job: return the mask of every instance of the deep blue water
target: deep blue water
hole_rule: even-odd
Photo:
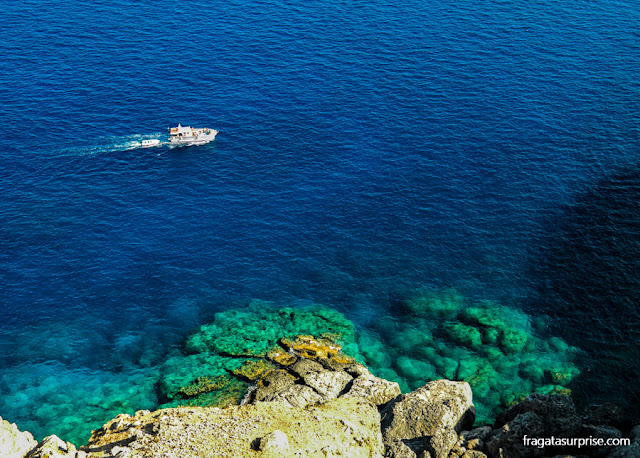
[[[217,311],[256,297],[291,304],[317,302],[338,308],[359,324],[389,306],[389,298],[419,286],[456,286],[469,298],[486,298],[517,305],[545,294],[545,283],[532,274],[563,246],[556,230],[586,194],[610,176],[637,168],[640,139],[640,6],[628,0],[507,2],[503,1],[368,2],[332,0],[302,2],[213,2],[49,1],[1,2],[0,139],[0,415],[39,436],[50,432],[54,418],[72,414],[76,407],[64,398],[102,398],[147,379],[172,345]],[[164,138],[167,126],[179,123],[220,129],[216,142],[201,147],[141,149],[132,146],[143,138]],[[620,261],[633,277],[637,265],[610,252],[598,275]],[[634,223],[619,234],[608,234],[635,247],[639,229]],[[576,295],[569,291],[555,303],[540,302],[539,312],[548,314]],[[632,323],[640,323],[633,299],[624,309]],[[635,209],[637,191],[616,204]],[[619,332],[607,321],[600,339]],[[596,303],[591,323],[599,322],[598,309],[616,306]],[[600,209],[606,219],[609,205],[605,196]],[[153,405],[147,397],[135,406]],[[580,324],[580,316],[562,317]]]

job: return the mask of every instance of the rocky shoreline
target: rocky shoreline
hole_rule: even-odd
[[[401,394],[398,384],[375,376],[364,366],[341,354],[338,346],[322,346],[312,336],[300,336],[285,353],[271,355],[276,367],[259,374],[241,404],[223,408],[205,407],[180,407],[118,415],[93,433],[87,444],[78,446],[50,435],[37,444],[31,434],[4,420],[0,421],[0,450],[4,458],[31,458],[238,457],[329,457],[454,458],[566,456],[640,457],[640,426],[634,426],[614,405],[596,407],[581,417],[568,396],[534,394],[502,412],[493,426],[473,427],[476,415],[469,383],[444,380],[435,380],[409,393]],[[539,447],[537,442],[525,444],[525,438],[592,438],[631,438],[631,445],[614,447],[585,445],[580,448],[568,445]]]

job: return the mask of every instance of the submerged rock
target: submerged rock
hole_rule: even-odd
[[[531,393],[571,395],[571,391],[567,387],[580,372],[573,362],[578,350],[556,337],[543,338],[538,334],[530,316],[517,309],[488,301],[468,301],[453,288],[439,291],[421,290],[399,305],[406,315],[401,319],[381,316],[372,322],[373,332],[361,332],[358,337],[359,352],[364,356],[364,362],[374,374],[399,383],[403,392],[411,391],[432,380],[443,379],[467,381],[473,390],[478,424],[492,424],[500,411],[523,400]]]
[[[221,355],[240,357],[264,357],[279,339],[297,335],[310,335],[319,336],[324,333],[334,342],[339,341],[347,343],[355,340],[355,326],[337,311],[319,305],[304,308],[276,307],[264,301],[254,300],[244,309],[230,309],[216,314],[213,323],[201,326],[199,331],[188,337],[185,346],[188,353],[193,354],[210,352]]]
[[[270,457],[325,456],[414,458],[483,458],[486,454],[503,457],[532,456],[539,452],[521,448],[523,433],[535,437],[554,434],[572,436],[582,431],[609,437],[619,437],[607,426],[615,411],[595,411],[590,418],[603,418],[602,424],[590,430],[577,415],[572,403],[565,396],[525,396],[532,388],[556,393],[576,372],[570,361],[571,348],[558,339],[545,342],[530,333],[527,316],[519,312],[506,316],[505,308],[490,304],[466,307],[462,297],[451,290],[438,296],[415,299],[410,313],[430,313],[439,318],[456,318],[459,323],[447,325],[418,316],[410,317],[415,327],[392,323],[385,333],[397,353],[366,334],[357,347],[353,325],[336,312],[319,309],[288,309],[266,310],[263,303],[254,303],[246,310],[219,313],[214,323],[204,326],[187,340],[184,352],[171,358],[164,366],[157,390],[163,403],[160,410],[119,415],[92,434],[88,444],[80,449],[51,435],[37,445],[25,435],[23,448],[15,448],[17,427],[1,423],[10,436],[8,450],[30,448],[15,458],[53,457],[87,458],[178,456],[265,456]],[[513,406],[501,414],[494,430],[489,427],[464,432],[473,426],[476,413],[471,390],[492,406],[508,404]],[[357,357],[375,358],[381,374],[403,375],[415,391],[402,395],[399,383],[375,376],[363,365],[341,351],[344,343]],[[518,385],[503,380],[504,375],[523,376]],[[444,344],[443,335],[458,342],[456,347]],[[440,373],[470,382],[441,379]],[[556,358],[557,354],[569,354],[566,359]]]
[[[362,365],[354,364],[337,371],[328,369],[318,360],[299,359],[296,364],[270,373],[261,382],[270,380],[275,388],[273,402],[261,402],[254,399],[243,405],[224,408],[185,407],[138,412],[134,415],[120,414],[94,432],[87,445],[79,448],[54,436],[49,436],[36,446],[32,437],[3,421],[4,436],[27,438],[23,448],[15,448],[16,439],[1,442],[0,456],[12,458],[88,458],[195,457],[207,456],[226,457],[258,457],[283,458],[325,456],[407,458],[510,458],[545,456],[577,456],[640,457],[640,426],[622,432],[609,423],[619,420],[615,410],[607,409],[596,417],[593,410],[583,417],[579,417],[572,402],[564,396],[533,395],[500,414],[494,429],[484,426],[470,430],[474,417],[470,386],[465,382],[437,380],[406,394],[383,400],[398,392],[397,384],[373,377]],[[578,448],[575,442],[562,447],[524,442],[525,438],[631,438],[631,445],[602,447],[591,444]],[[352,379],[335,398],[328,399],[306,383],[344,375]],[[375,393],[383,393],[377,406],[367,399],[376,398]],[[588,418],[599,420],[597,425],[581,423]],[[294,394],[304,392],[314,394],[313,399]],[[287,393],[295,398],[287,399],[277,393]]]
[[[161,407],[196,406],[223,407],[227,405],[240,403],[251,384],[267,378],[271,372],[296,363],[299,359],[321,361],[325,367],[336,370],[353,363],[355,359],[341,352],[341,343],[355,345],[355,329],[353,324],[337,311],[318,306],[297,309],[286,307],[279,308],[261,301],[253,301],[244,309],[232,309],[216,314],[213,323],[201,326],[199,330],[187,338],[183,353],[172,356],[163,366],[160,380],[157,386]],[[345,386],[328,380],[322,382],[317,378],[315,390],[341,390]],[[309,402],[316,402],[318,398],[311,396]],[[331,396],[322,396],[322,400],[337,396]]]

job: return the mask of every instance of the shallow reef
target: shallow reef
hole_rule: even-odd
[[[393,314],[375,317],[367,328],[359,330],[341,312],[319,305],[294,308],[257,300],[242,308],[229,309],[216,314],[213,320],[188,336],[182,347],[163,359],[158,350],[143,360],[163,361],[158,365],[129,362],[120,371],[79,369],[71,372],[66,364],[33,362],[17,367],[11,375],[0,379],[0,405],[3,415],[39,436],[53,433],[71,442],[84,443],[93,430],[115,415],[139,410],[181,406],[226,406],[239,404],[253,385],[266,381],[270,373],[297,362],[297,355],[312,359],[319,357],[339,365],[356,361],[366,365],[374,375],[399,384],[402,392],[409,392],[431,381],[442,378],[467,381],[472,386],[479,424],[491,422],[501,409],[516,403],[530,393],[569,394],[569,386],[579,372],[573,360],[578,350],[557,337],[541,338],[529,317],[521,311],[492,302],[470,302],[454,289],[435,291],[418,291],[407,298]],[[117,341],[131,342],[121,354],[137,356],[136,343],[144,340],[125,337]],[[115,351],[120,347],[105,346]]]
[[[489,301],[470,303],[455,289],[418,291],[402,302],[401,313],[379,318],[372,323],[372,330],[362,332],[357,341],[365,363],[375,375],[400,383],[403,392],[411,391],[432,380],[443,378],[466,381],[472,386],[477,413],[477,424],[491,423],[499,411],[522,400],[531,393],[556,394],[571,394],[567,386],[580,372],[573,362],[578,349],[567,345],[562,339],[555,337],[544,339],[535,332],[529,316],[519,310]]]
[[[115,374],[111,371],[82,369],[70,371],[67,365],[57,362],[35,363],[17,368],[10,374],[13,379],[21,382],[9,385],[5,379],[0,379],[5,395],[0,397],[0,410],[5,418],[18,417],[20,427],[32,431],[38,440],[49,434],[55,434],[66,440],[79,444],[87,441],[93,429],[98,428],[115,415],[122,413],[132,413],[137,410],[153,408],[158,402],[153,390],[159,375],[156,369],[150,368],[139,370],[128,369]]]
[[[268,302],[253,300],[244,309],[231,309],[216,314],[213,322],[202,326],[185,340],[184,351],[170,357],[162,367],[158,391],[161,407],[192,406],[206,406],[219,407],[240,403],[250,384],[260,379],[280,365],[288,365],[293,352],[309,357],[318,355],[345,358],[339,350],[343,344],[352,353],[357,353],[355,326],[339,312],[319,305],[302,308],[278,307]]]
[[[492,302],[470,303],[454,289],[418,291],[403,302],[401,312],[375,319],[368,329],[357,332],[353,324],[339,312],[319,305],[302,308],[281,307],[255,299],[245,308],[219,312],[212,323],[204,325],[185,340],[184,351],[169,358],[162,368],[158,392],[162,407],[191,406],[222,406],[239,403],[249,387],[271,371],[291,363],[293,353],[309,357],[319,356],[363,362],[376,376],[399,383],[403,392],[409,392],[431,381],[443,378],[467,381],[473,389],[478,424],[491,423],[499,411],[520,401],[532,393],[570,395],[567,385],[580,373],[573,360],[578,350],[556,337],[544,339],[535,332],[529,316],[521,311]]]

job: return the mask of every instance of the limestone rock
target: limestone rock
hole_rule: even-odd
[[[41,442],[37,444],[36,448],[29,452],[26,456],[26,458],[81,458],[85,454],[82,452],[78,452],[76,448],[73,444],[66,442],[54,435],[51,435],[44,438]]]
[[[255,389],[261,389],[265,393],[279,391],[293,385],[298,378],[285,370],[280,370],[274,371],[263,377],[257,385]]]
[[[412,392],[398,397],[387,404],[381,411],[382,421],[381,425],[387,456],[398,457],[415,457],[428,452],[435,458],[446,458],[458,439],[458,432],[472,425],[475,417],[471,389],[468,383],[445,380],[435,380]]]
[[[255,394],[254,400],[258,399],[263,402],[282,402],[289,406],[302,408],[311,405],[327,400],[327,399],[310,387],[299,384],[293,384],[283,389],[275,391],[269,391],[268,393],[264,393],[259,389],[254,392]]]
[[[338,397],[347,384],[353,380],[351,376],[344,372],[338,372],[327,371],[323,372],[313,373],[304,377],[304,381],[306,385],[312,388],[325,399],[333,399]]]
[[[286,434],[279,430],[275,430],[261,438],[259,442],[259,450],[265,452],[272,452],[276,453],[281,454],[287,451],[290,447],[288,438]]]
[[[324,371],[325,369],[323,365],[315,361],[307,359],[302,358],[299,360],[289,368],[288,367],[289,372],[294,374],[299,377],[303,378],[308,375]]]
[[[398,384],[375,377],[363,366],[354,362],[344,363],[336,360],[334,356],[328,358],[321,354],[316,356],[312,360],[299,356],[295,363],[284,366],[267,374],[255,385],[246,398],[247,403],[280,401],[294,407],[303,407],[343,396],[350,397],[358,396],[363,397],[375,405],[382,405],[399,395],[400,391]]]
[[[384,450],[379,426],[380,416],[375,406],[360,397],[334,399],[323,404],[302,408],[292,407],[276,402],[262,402],[240,406],[232,406],[224,409],[199,407],[166,409],[154,412],[138,412],[135,416],[115,418],[93,434],[87,446],[83,448],[90,458],[105,458],[114,456],[114,450],[123,453],[128,458],[155,457],[161,456],[184,457],[214,456],[219,457],[274,457],[317,456],[382,457]]]
[[[10,423],[0,417],[0,451],[2,451],[2,456],[6,458],[23,458],[28,452],[34,448],[37,444],[31,433],[20,431],[15,423]]]
[[[284,348],[304,358],[311,359],[317,359],[334,360],[340,363],[346,364],[354,362],[354,359],[341,353],[342,347],[330,339],[320,338],[316,338],[310,335],[299,335],[294,338],[282,338],[277,342]]]
[[[357,396],[365,398],[373,404],[380,406],[385,404],[400,395],[401,393],[398,383],[385,380],[374,376],[370,373],[360,375],[354,379],[350,388],[344,395],[346,397],[353,396]]]

